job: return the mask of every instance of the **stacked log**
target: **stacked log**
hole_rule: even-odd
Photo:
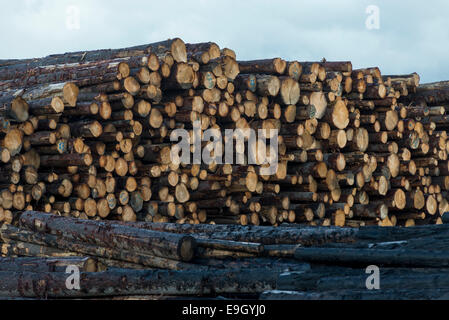
[[[444,107],[436,105],[445,99],[444,89],[438,88],[438,100],[428,98],[424,107],[419,97],[429,97],[418,87],[419,75],[382,75],[378,68],[353,69],[349,61],[319,62],[288,61],[278,58],[238,62],[234,51],[211,42],[188,44],[177,38],[152,44],[122,49],[68,53],[39,59],[2,61],[0,65],[1,143],[0,222],[17,224],[18,214],[24,210],[36,210],[84,219],[159,222],[259,225],[278,225],[284,222],[326,226],[406,225],[442,222],[440,216],[447,208],[448,170]],[[271,143],[275,136],[265,130],[265,139],[232,144],[241,161],[230,163],[215,160],[209,163],[177,163],[172,157],[179,147],[173,138],[178,128],[189,132],[190,158],[199,153],[218,153],[211,141],[200,141],[207,129],[215,129],[223,138],[227,129],[278,129],[277,172],[266,174],[267,161],[273,158]],[[250,159],[242,150],[256,150],[256,159]]]

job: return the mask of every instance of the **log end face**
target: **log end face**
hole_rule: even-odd
[[[172,55],[176,62],[181,62],[186,63],[187,61],[187,55],[186,46],[183,40],[179,38],[175,38],[172,42],[170,50]]]
[[[236,60],[228,56],[225,56],[223,62],[224,60],[224,73],[227,78],[231,80],[234,80],[240,72],[239,64],[238,64]]]
[[[194,238],[190,236],[186,236],[182,238],[181,243],[179,247],[179,251],[178,253],[182,260],[187,262],[192,260],[194,258],[196,246],[196,242]]]
[[[75,107],[77,102],[79,91],[79,90],[78,86],[73,83],[68,83],[64,85],[63,89],[63,93],[64,101],[68,103],[70,107]]]
[[[0,154],[1,160],[4,163],[8,163],[10,161],[11,157],[10,151],[9,150],[5,148],[1,148]]]
[[[134,96],[135,95],[140,91],[140,85],[136,79],[134,77],[130,76],[126,78],[124,82],[124,87],[128,93],[129,93]]]
[[[11,103],[11,111],[12,115],[17,121],[21,122],[25,122],[29,117],[29,107],[26,101],[20,97],[16,97]]]
[[[279,92],[281,85],[279,78],[274,76],[271,76],[268,83],[268,93],[272,96],[276,96]]]
[[[313,116],[313,118],[317,119],[321,119],[324,115],[326,111],[327,107],[327,103],[325,95],[321,92],[313,92],[310,96],[309,100],[310,100],[309,104],[314,106],[315,112]]]
[[[186,89],[190,88],[193,83],[195,80],[195,72],[194,72],[192,67],[185,63],[178,63],[175,76],[177,82],[181,88],[186,88]]]
[[[280,75],[284,74],[286,69],[287,65],[286,61],[280,58],[275,58],[273,61],[274,67],[277,73]]]
[[[344,129],[348,126],[349,122],[349,112],[347,108],[345,103],[341,100],[339,100],[335,105],[332,112],[332,120],[335,126],[339,129]]]
[[[384,220],[388,218],[388,206],[385,204],[381,204],[379,208],[379,213],[381,220]]]

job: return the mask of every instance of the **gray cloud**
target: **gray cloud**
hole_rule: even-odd
[[[419,1],[345,0],[341,1],[327,0],[306,1],[230,0],[223,1],[207,0],[173,1],[115,0],[106,1],[78,0],[21,0],[3,3],[0,18],[1,37],[0,58],[29,58],[70,51],[104,48],[115,48],[157,41],[171,37],[179,36],[188,42],[215,41],[221,46],[234,49],[240,59],[250,59],[279,56],[286,59],[309,60],[319,60],[324,57],[328,60],[352,60],[354,67],[379,66],[384,74],[409,73],[415,71],[421,75],[422,82],[449,79],[449,4],[447,0]],[[365,10],[368,5],[377,5],[380,10],[380,30],[368,30],[365,26],[366,15]],[[80,30],[70,30],[66,28],[67,8],[71,4],[80,9]]]

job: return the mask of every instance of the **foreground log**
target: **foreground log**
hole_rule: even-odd
[[[22,214],[20,218],[21,225],[38,232],[46,232],[63,236],[70,239],[84,241],[106,247],[113,247],[136,251],[165,258],[171,258],[176,260],[189,261],[193,258],[195,245],[195,240],[189,236],[180,235],[133,228],[117,225],[106,225],[96,221],[84,221],[31,211],[27,211]]]
[[[449,297],[449,289],[428,289],[406,290],[397,289],[387,290],[364,290],[343,290],[323,292],[318,292],[285,291],[279,290],[269,291],[265,292],[260,295],[260,300],[432,300],[436,299],[447,300]]]
[[[298,228],[282,228],[255,226],[223,225],[211,225],[203,224],[197,225],[181,224],[136,222],[134,223],[125,223],[134,227],[158,231],[186,234],[192,234],[195,238],[204,239],[228,240],[252,243],[269,244],[321,244],[329,242],[353,242],[358,231],[356,229],[346,228],[310,227],[306,226],[302,226]]]
[[[20,272],[22,273],[0,272],[0,281],[2,285],[0,289],[0,296],[17,297],[52,298],[78,298],[131,295],[146,295],[150,294],[165,295],[197,295],[233,293],[258,293],[274,289],[277,275],[269,272],[251,270],[247,271],[232,272],[213,270],[207,272],[201,271],[185,271],[181,272],[160,270],[154,271],[127,270],[125,271],[87,272],[80,273],[80,290],[71,290],[66,287],[67,274],[58,272],[44,273]],[[117,286],[118,282],[122,285]]]
[[[330,263],[352,265],[389,265],[415,267],[442,267],[449,266],[449,255],[446,251],[428,250],[418,250],[396,249],[387,250],[379,249],[374,249],[320,248],[298,248],[295,252],[295,258],[301,261],[305,261],[326,263]]]
[[[277,284],[277,289],[283,290],[312,291],[355,290],[362,290],[366,289],[367,274],[364,268],[358,269],[330,266],[313,268],[310,272],[287,272],[280,274]],[[440,268],[380,268],[379,274],[382,290],[387,289],[407,289],[411,290],[422,289],[437,289],[448,288],[448,274],[449,270]]]
[[[195,240],[197,246],[199,247],[222,250],[237,251],[251,253],[260,253],[264,252],[264,247],[261,243],[250,242],[234,241],[226,239],[218,239],[214,237],[216,236],[211,237],[197,236],[194,231],[190,234]],[[157,225],[159,224],[136,222],[127,222],[109,221],[105,221],[102,223],[111,224],[117,224],[139,228],[153,230],[151,227],[153,225]],[[214,226],[210,229],[219,228],[219,226]],[[172,232],[171,230],[166,232]]]
[[[33,247],[37,247],[41,250],[33,253],[20,251],[10,253],[13,254],[39,256],[48,256],[47,252],[73,252],[68,255],[70,256],[82,254],[120,262],[126,262],[143,266],[163,269],[178,270],[201,269],[201,266],[182,262],[175,260],[143,254],[137,252],[114,248],[108,248],[99,246],[95,244],[91,244],[70,240],[54,235],[29,231],[17,228],[10,225],[3,225],[0,229],[0,233],[2,240],[6,243],[2,246],[8,246],[10,244],[22,243],[26,249]],[[9,254],[9,252],[4,253]]]
[[[55,258],[47,258],[25,257],[18,257],[16,258],[0,258],[0,272],[6,271],[13,272],[65,272],[68,266],[77,266],[81,272],[97,272],[97,263],[94,258],[86,257],[77,257]]]
[[[44,245],[40,243],[31,243],[27,241],[23,241],[20,239],[16,239],[12,240],[2,240],[6,243],[1,244],[1,253],[6,256],[14,256],[37,257],[69,257],[78,255],[76,252],[60,249],[56,247],[52,247]]]
[[[195,239],[198,246],[199,247],[209,248],[213,249],[233,251],[238,251],[250,253],[260,253],[264,251],[263,245],[257,243],[241,242],[225,240],[209,239],[204,239],[196,237]]]
[[[396,241],[407,240],[416,238],[429,237],[437,235],[444,235],[449,233],[449,225],[429,225],[425,226],[417,226],[413,228],[402,228],[398,227],[388,228],[382,228],[375,226],[360,228],[357,232],[355,239],[358,241],[371,242],[369,243],[378,242],[383,242]]]

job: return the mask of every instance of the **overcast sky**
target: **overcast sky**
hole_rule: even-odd
[[[0,15],[0,59],[39,57],[54,53],[105,48],[116,48],[153,42],[179,36],[186,42],[214,41],[222,47],[235,49],[239,60],[274,57],[304,61],[320,60],[324,57],[328,60],[352,60],[354,68],[379,66],[383,74],[398,74],[416,72],[420,74],[422,83],[449,79],[449,0],[410,1],[388,0],[316,0],[312,1],[288,0],[191,0],[187,1],[163,0],[15,0],[2,3]],[[367,7],[375,5],[379,8],[379,29],[375,28],[376,12],[366,13]],[[367,18],[370,25],[372,29],[366,27]],[[79,24],[76,18],[79,11]]]

